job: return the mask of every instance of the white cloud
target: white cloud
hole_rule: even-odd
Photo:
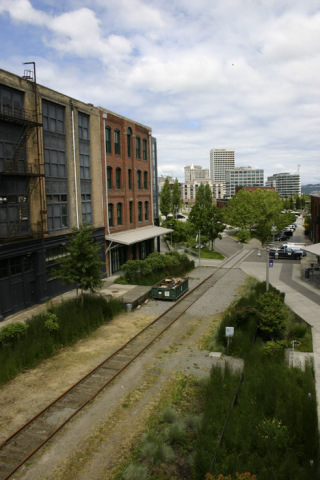
[[[70,0],[57,4],[50,0],[0,0],[0,41],[1,37],[1,22],[11,20],[10,31],[15,41],[11,46],[10,58],[6,57],[6,48],[0,53],[2,65],[13,65],[24,60],[23,56],[32,54],[37,64],[37,76],[40,83],[84,101],[104,106],[152,127],[154,134],[158,139],[159,171],[183,178],[183,167],[192,162],[208,167],[210,148],[229,146],[236,148],[236,163],[264,168],[267,176],[279,170],[292,171],[300,163],[302,175],[308,175],[307,181],[320,181],[319,162],[320,141],[318,132],[320,105],[320,8],[318,0],[214,0],[113,0]],[[20,32],[29,27],[32,32],[29,45],[25,35],[20,39]]]

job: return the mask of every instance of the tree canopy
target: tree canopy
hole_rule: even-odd
[[[251,192],[242,189],[230,199],[226,212],[226,219],[228,223],[235,227],[239,227],[246,230],[254,230],[257,237],[264,243],[268,240],[271,235],[273,224],[278,232],[292,222],[293,218],[292,214],[282,214],[283,202],[281,198],[277,192],[272,190],[266,190],[258,189]]]
[[[174,182],[171,195],[172,195],[172,213],[176,214],[179,210],[180,209],[182,204],[181,195],[181,189],[177,177],[175,181],[176,182]]]
[[[82,295],[84,291],[90,290],[92,292],[102,285],[102,275],[101,268],[104,263],[99,258],[99,253],[100,247],[91,236],[91,230],[85,226],[83,226],[78,229],[73,229],[73,235],[69,243],[66,248],[68,253],[69,254],[61,259],[59,268],[55,271],[55,275],[59,278],[62,279],[65,284],[76,284],[77,292],[80,287]]]
[[[190,213],[188,221],[193,225],[196,232],[200,231],[200,235],[206,237],[213,243],[215,239],[219,237],[220,233],[224,230],[225,226],[223,223],[222,212],[213,204],[212,193],[209,184],[203,185],[202,183],[198,188],[196,195],[195,204],[194,204]]]
[[[167,218],[168,214],[172,211],[172,204],[171,191],[170,187],[169,178],[167,177],[163,186],[160,193],[160,210],[163,215]]]

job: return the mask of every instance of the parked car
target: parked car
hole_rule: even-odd
[[[276,258],[274,259],[280,258],[297,259],[301,260],[301,257],[305,255],[304,251],[298,248],[292,248],[285,245],[284,245],[279,248],[274,248],[270,249],[269,254],[270,258]]]

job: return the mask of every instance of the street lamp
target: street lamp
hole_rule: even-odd
[[[266,289],[267,293],[269,289],[269,256],[270,248],[268,245],[266,248]]]

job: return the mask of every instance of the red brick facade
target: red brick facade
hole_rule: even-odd
[[[152,169],[151,144],[151,129],[108,111],[101,111],[101,151],[104,193],[104,208],[106,235],[153,225]],[[127,247],[121,252],[124,257],[121,261],[133,258],[140,258],[139,245]],[[107,269],[110,262],[107,258]]]

